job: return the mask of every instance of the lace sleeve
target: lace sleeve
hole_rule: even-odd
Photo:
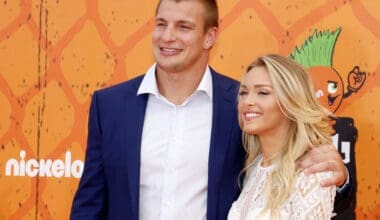
[[[310,220],[314,219],[318,220],[325,219],[331,219],[333,212],[335,193],[335,186],[329,187],[320,187],[320,181],[325,178],[332,174],[330,172],[320,173],[308,176],[307,176],[302,172],[298,174],[296,181],[295,190],[291,196],[289,205],[287,208],[291,214],[291,219],[306,219]]]

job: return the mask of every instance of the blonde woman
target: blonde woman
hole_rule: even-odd
[[[242,219],[330,219],[332,215],[335,193],[335,186],[325,187],[320,186],[321,180],[330,176],[331,172],[318,173],[307,176],[302,171],[296,169],[296,161],[301,157],[311,148],[330,143],[329,112],[320,106],[314,95],[313,86],[310,78],[303,68],[290,59],[277,55],[267,55],[258,58],[248,68],[241,82],[238,98],[238,117],[240,126],[243,131],[243,142],[247,153],[247,157],[244,170],[245,178],[242,192],[237,200],[233,204],[228,216],[229,220]]]

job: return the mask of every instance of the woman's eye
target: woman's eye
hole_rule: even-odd
[[[265,91],[261,91],[257,93],[260,95],[268,95],[270,93]]]
[[[247,92],[245,91],[240,91],[239,94],[239,96],[247,95]]]

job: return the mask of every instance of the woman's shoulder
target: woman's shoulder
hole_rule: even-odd
[[[291,193],[289,201],[286,206],[293,214],[294,219],[304,219],[307,215],[312,219],[330,219],[332,215],[335,195],[335,186],[323,187],[321,185],[321,181],[326,178],[332,175],[330,172],[324,172],[315,174],[307,175],[302,171],[297,174],[295,182],[295,188]]]
[[[332,172],[328,171],[329,172],[321,172],[313,174],[307,175],[302,171],[301,171],[297,173],[296,180],[296,184],[305,185],[312,187],[320,186],[320,185],[322,181],[323,180],[332,176]]]
[[[295,185],[296,191],[298,191],[302,194],[305,195],[312,191],[321,191],[330,190],[335,192],[335,186],[326,187],[322,187],[321,184],[322,180],[323,180],[332,176],[332,172],[322,172],[314,174],[307,175],[303,172],[302,171],[297,174]]]

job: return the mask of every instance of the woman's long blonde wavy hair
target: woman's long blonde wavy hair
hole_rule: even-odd
[[[291,59],[278,55],[270,54],[258,58],[248,66],[246,73],[256,67],[266,67],[272,81],[273,89],[279,106],[283,114],[290,119],[290,127],[288,131],[287,139],[278,157],[273,161],[276,165],[272,173],[268,177],[268,181],[265,190],[265,195],[268,200],[263,210],[270,210],[271,214],[276,215],[276,211],[289,197],[293,189],[296,176],[299,171],[296,170],[296,160],[306,153],[309,148],[324,144],[331,143],[331,139],[329,121],[330,112],[320,105],[315,96],[313,84],[311,79],[306,71],[299,65]],[[245,163],[245,167],[242,172],[246,171],[256,157],[261,151],[261,144],[258,136],[247,133],[243,131],[243,144],[247,154],[247,158]],[[241,120],[239,116],[239,124]]]

